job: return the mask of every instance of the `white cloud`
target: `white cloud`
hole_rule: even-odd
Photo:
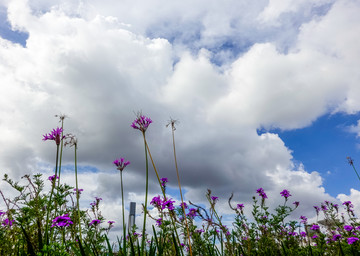
[[[244,1],[219,6],[213,2],[203,11],[204,2],[189,8],[183,3],[161,5],[161,1],[152,7],[157,12],[151,15],[149,3],[138,4],[130,2],[99,6],[97,1],[82,5],[80,9],[72,9],[63,4],[54,7],[47,1],[30,1],[28,8],[25,0],[8,3],[9,18],[13,27],[30,33],[25,48],[0,38],[0,145],[7,145],[0,148],[0,168],[17,178],[25,173],[34,172],[44,163],[50,164],[54,162],[55,148],[54,142],[41,142],[42,136],[59,123],[52,115],[64,113],[70,116],[65,121],[65,130],[76,134],[79,139],[78,163],[82,166],[96,168],[101,172],[81,171],[81,183],[89,197],[100,194],[108,200],[105,207],[110,217],[117,217],[110,212],[120,200],[118,173],[113,172],[112,161],[121,155],[132,162],[125,172],[127,200],[142,201],[144,184],[144,157],[142,135],[129,127],[134,117],[133,111],[141,110],[155,121],[146,132],[150,148],[160,175],[170,178],[170,185],[175,188],[177,183],[171,148],[171,132],[165,125],[170,116],[180,120],[176,134],[178,160],[186,198],[196,202],[204,202],[206,189],[210,189],[225,202],[231,192],[235,192],[235,201],[249,203],[257,188],[262,187],[271,195],[269,202],[274,206],[283,202],[279,194],[285,188],[290,190],[294,199],[300,201],[304,211],[311,214],[313,204],[332,199],[324,190],[322,177],[316,172],[311,173],[293,164],[292,153],[278,135],[271,133],[257,134],[257,129],[263,127],[277,127],[283,129],[294,129],[307,126],[323,114],[336,111],[359,112],[357,86],[360,79],[356,68],[359,64],[358,15],[359,5],[350,1],[334,4],[327,14],[303,25],[288,52],[280,51],[273,42],[264,43],[267,31],[253,35],[248,31],[259,25],[257,17],[266,3],[250,5],[249,21],[233,18],[238,14],[235,7],[242,7],[241,12],[247,12]],[[261,39],[240,56],[236,53],[232,58],[236,61],[219,66],[213,64],[214,50],[205,48],[237,39],[243,31],[250,43]],[[182,47],[161,37],[148,36],[158,28],[165,28],[163,34],[170,37],[171,31],[180,32]],[[150,193],[155,196],[159,191],[155,175],[150,171]],[[65,148],[64,163],[72,163],[73,151]],[[203,49],[193,54],[193,45]],[[196,31],[187,30],[193,23]],[[70,173],[65,180],[72,182]],[[226,16],[229,9],[233,10],[230,16]],[[282,11],[290,11],[286,5]],[[217,16],[211,16],[218,9]]]
[[[360,137],[360,120],[358,120],[357,125],[352,125],[348,127],[346,127],[346,130],[351,133],[355,133],[357,137]]]

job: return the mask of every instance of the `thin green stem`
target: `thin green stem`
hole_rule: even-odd
[[[145,149],[145,153],[146,169],[146,185],[145,198],[144,213],[144,217],[142,235],[141,251],[141,255],[144,255],[145,239],[146,222],[147,208],[148,189],[148,162],[147,151],[147,147],[145,135],[145,132],[143,132],[143,136]]]
[[[47,244],[49,243],[48,228],[49,217],[51,205],[52,197],[55,185],[55,183],[57,175],[58,162],[59,150],[59,145],[57,145],[56,158],[55,176],[53,180],[52,181],[52,187],[49,200],[47,206],[47,213],[45,229],[45,243]]]
[[[76,193],[77,205],[78,219],[79,231],[80,237],[80,241],[82,244],[82,240],[81,223],[80,215],[79,198],[79,191],[78,184],[77,167],[77,144],[74,145],[75,149],[75,171],[76,187]]]
[[[360,182],[360,177],[353,163],[352,166]]]
[[[192,256],[192,250],[191,243],[190,234],[187,221],[185,209],[182,192],[181,187],[180,179],[179,174],[177,162],[176,151],[175,145],[174,130],[175,130],[174,126],[174,122],[172,122],[172,134],[173,146],[174,158],[177,175],[179,190],[181,198],[183,212],[183,216],[185,221],[185,224],[187,232],[189,245],[189,252],[191,256]]]
[[[124,255],[126,255],[126,249],[125,245],[126,235],[125,218],[124,209],[124,200],[123,183],[122,174],[122,170],[120,170],[121,187],[122,204],[122,212],[123,228],[123,239],[124,243],[123,250]]]
[[[161,184],[161,182],[155,165],[153,159],[151,155],[150,150],[146,141],[146,139],[145,141],[145,145],[147,150],[155,172],[161,189],[164,197],[164,200],[166,200],[166,196],[164,187]],[[180,241],[176,227],[175,222],[174,216],[171,213],[170,215],[172,223],[176,236],[177,239],[179,244],[180,244]],[[183,252],[181,249],[181,253],[183,256]],[[143,138],[145,139],[145,137]]]
[[[62,118],[61,122],[62,120],[62,125],[61,140],[60,156],[59,167],[59,173],[58,178],[59,176],[58,183],[58,187],[60,186],[60,182],[61,166],[62,160],[63,144],[63,126],[64,122]]]

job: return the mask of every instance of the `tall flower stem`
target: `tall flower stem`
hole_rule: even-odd
[[[60,186],[60,182],[61,168],[62,159],[63,147],[63,139],[61,139],[60,155],[59,158],[60,156],[59,163],[59,173],[58,178],[59,176],[58,183],[58,187]],[[63,116],[60,117],[62,123],[62,127],[61,125],[62,130],[61,134],[61,138],[63,138],[63,130],[64,120],[65,116],[61,117]]]
[[[45,243],[47,244],[49,243],[48,228],[49,216],[51,208],[50,206],[51,206],[52,197],[54,190],[56,179],[58,164],[59,150],[59,146],[57,143],[56,160],[55,175],[52,181],[52,186],[49,200],[47,206],[47,213],[45,229]]]
[[[121,187],[122,205],[122,209],[123,227],[123,255],[126,255],[126,228],[125,223],[124,204],[124,198],[123,185],[122,172],[126,166],[130,164],[130,162],[128,161],[124,161],[124,158],[119,158],[121,159],[116,159],[113,163],[117,166],[117,170],[121,171],[120,172]]]
[[[141,255],[144,255],[145,239],[146,222],[147,208],[148,189],[148,162],[147,149],[147,145],[145,135],[145,131],[142,132],[143,135],[145,150],[146,171],[146,183],[145,200],[144,213],[144,217],[142,235],[141,251]]]
[[[126,254],[126,248],[125,244],[126,238],[126,231],[125,222],[124,205],[124,197],[123,186],[122,171],[120,171],[121,187],[122,204],[122,213],[123,229],[123,252],[125,256]]]
[[[185,209],[182,192],[181,187],[179,172],[177,162],[176,152],[175,141],[174,133],[175,129],[175,120],[170,120],[170,122],[172,129],[172,133],[173,149],[175,165],[176,170],[177,174],[178,183],[179,189],[182,205],[183,214],[188,237],[189,247],[189,252],[191,256],[192,256],[192,250],[191,243],[190,234],[187,221]]]
[[[352,158],[351,157],[347,157],[348,161],[348,162],[353,168],[360,182],[360,177],[354,165],[354,162]]]
[[[146,141],[145,139],[145,145],[147,150],[155,172],[161,189],[164,197],[164,199],[166,199],[166,195],[165,190],[161,183],[161,181],[158,174],[157,170],[152,157],[150,151],[150,150]],[[175,223],[175,219],[173,215],[171,215],[170,214],[172,223],[175,233],[175,234],[179,244],[180,244],[180,241],[178,233],[176,227]],[[181,252],[183,256],[183,252],[181,250]]]
[[[76,197],[77,203],[78,221],[79,229],[80,241],[82,244],[82,239],[81,224],[80,213],[79,200],[79,196],[80,192],[78,186],[77,166],[77,143],[78,142],[74,143],[75,159],[75,170],[76,188]]]

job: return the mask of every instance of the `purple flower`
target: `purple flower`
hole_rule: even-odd
[[[185,210],[186,209],[188,208],[188,207],[186,203],[187,202],[184,202],[180,204],[181,209],[183,206]]]
[[[341,205],[344,205],[348,207],[348,208],[352,208],[353,206],[351,202],[352,201],[346,201]]]
[[[71,224],[73,224],[73,222],[72,222],[70,217],[68,217],[68,214],[64,214],[63,216],[59,216],[57,217],[52,221],[53,223],[51,227],[67,227]]]
[[[115,222],[116,221],[108,221],[109,225],[113,225]]]
[[[0,210],[0,217],[3,215],[7,214],[6,213]]]
[[[189,216],[191,218],[193,218],[197,216],[197,209],[193,208],[190,208],[189,211],[190,212],[186,215]]]
[[[218,197],[215,196],[211,196],[212,201],[214,202],[218,200]]]
[[[244,207],[244,204],[237,204],[237,209],[241,210],[242,211]]]
[[[126,166],[130,164],[130,162],[128,161],[124,162],[124,158],[119,158],[121,159],[117,159],[112,163],[115,164],[117,166],[117,170],[123,171],[123,170]]]
[[[291,236],[298,236],[298,233],[296,232],[289,232],[288,235]]]
[[[50,140],[54,140],[56,143],[56,145],[59,145],[61,140],[62,139],[66,137],[64,135],[61,139],[61,135],[63,131],[63,129],[58,127],[55,129],[54,129],[48,134],[43,135],[43,141]]]
[[[312,238],[315,239],[319,237],[317,235],[313,235]]]
[[[168,182],[168,178],[165,177],[160,179],[161,183],[162,186],[165,187],[167,182]]]
[[[135,119],[131,125],[132,128],[137,129],[143,132],[143,133],[147,130],[148,126],[152,123],[152,120],[144,115],[138,114],[137,118]]]
[[[318,225],[314,225],[309,229],[316,231],[320,230],[320,227]]]
[[[78,189],[74,188],[73,190],[76,192],[74,193],[75,195],[77,191],[79,195],[80,194],[82,194],[80,193],[84,190],[82,189]]]
[[[54,175],[50,176],[48,178],[49,181],[53,181],[55,178],[58,179],[59,179],[59,177]]]
[[[300,231],[300,235],[303,237],[306,237],[307,236],[306,232],[302,231],[301,233]]]
[[[354,227],[350,225],[345,225],[344,228],[346,231],[350,231],[354,229]]]
[[[172,204],[176,201],[172,201],[171,199],[168,200],[163,202],[162,209],[169,208],[167,209],[171,211],[175,209],[174,205]]]
[[[286,199],[291,196],[290,192],[288,190],[284,189],[281,193],[280,191],[281,196],[285,197],[285,199]]]
[[[156,222],[157,226],[161,226],[162,224],[162,218],[160,218],[156,220]]]
[[[337,241],[340,240],[341,236],[341,234],[334,234],[331,240],[333,241]]]
[[[350,237],[346,239],[348,240],[347,241],[349,245],[353,244],[354,243],[360,239],[356,237]]]
[[[301,222],[301,223],[306,224],[307,222],[307,217],[303,216],[300,216]]]
[[[91,203],[90,202],[90,206],[94,207],[98,207],[99,204],[102,199],[103,198],[95,197],[95,201]]]
[[[322,204],[321,203],[321,207],[322,211],[328,211],[328,209],[326,205]]]
[[[158,196],[153,198],[150,203],[152,205],[156,207],[161,207],[162,205],[162,200],[159,195]]]
[[[264,199],[268,198],[266,194],[267,193],[265,193],[263,188],[260,188],[255,191],[260,195],[258,196],[262,197]]]
[[[2,223],[3,226],[7,226],[11,227],[15,221],[16,220],[10,220],[7,218],[8,219],[4,219]]]
[[[320,208],[318,206],[314,206],[314,207],[316,211],[317,216],[318,215],[320,211]]]
[[[296,206],[294,207],[297,207],[299,206],[299,203],[300,202],[296,201],[292,203]]]
[[[90,226],[94,225],[95,226],[96,226],[101,223],[101,220],[97,219],[93,220],[92,220],[89,225]]]

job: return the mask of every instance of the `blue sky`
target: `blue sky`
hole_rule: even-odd
[[[279,133],[279,135],[284,141],[287,147],[293,149],[293,156],[296,161],[305,165],[306,169],[315,170],[322,174],[327,192],[333,196],[359,186],[359,181],[352,167],[348,163],[346,157],[350,155],[356,164],[359,153],[359,140],[354,133],[349,133],[347,126],[355,125],[359,119],[359,114],[350,115],[336,114],[323,116],[318,119],[310,126],[302,129],[289,131],[273,131]]]
[[[209,188],[220,198],[219,205],[224,216],[231,212],[227,207],[227,198],[234,192],[234,200],[249,207],[256,189],[263,187],[270,197],[269,204],[275,206],[283,201],[278,194],[285,188],[290,190],[294,200],[300,201],[301,214],[311,216],[315,214],[312,206],[327,200],[339,202],[352,199],[360,207],[359,182],[346,160],[347,155],[359,163],[360,109],[360,48],[358,44],[360,37],[360,3],[350,0],[253,1],[231,0],[220,3],[216,1],[169,1],[160,0],[127,2],[90,0],[85,3],[70,1],[17,0],[13,1],[2,0],[0,4],[0,146],[0,169],[16,179],[27,173],[43,172],[46,176],[52,173],[54,153],[52,145],[41,141],[42,136],[60,123],[53,115],[66,113],[65,130],[76,135],[79,140],[80,179],[85,192],[83,200],[88,203],[95,195],[104,198],[104,211],[108,218],[118,219],[120,197],[119,176],[112,163],[115,158],[124,157],[132,163],[124,172],[126,200],[141,203],[143,199],[144,163],[141,135],[129,127],[139,109],[154,120],[147,133],[150,147],[160,174],[169,178],[170,191],[176,191],[177,184],[171,149],[171,131],[165,126],[170,117],[180,120],[176,132],[178,160],[186,199],[205,204],[205,189]],[[73,185],[72,150],[64,150],[64,180]],[[150,178],[150,190],[152,197],[159,193],[154,173]],[[0,188],[6,190],[6,186],[0,183]]]

